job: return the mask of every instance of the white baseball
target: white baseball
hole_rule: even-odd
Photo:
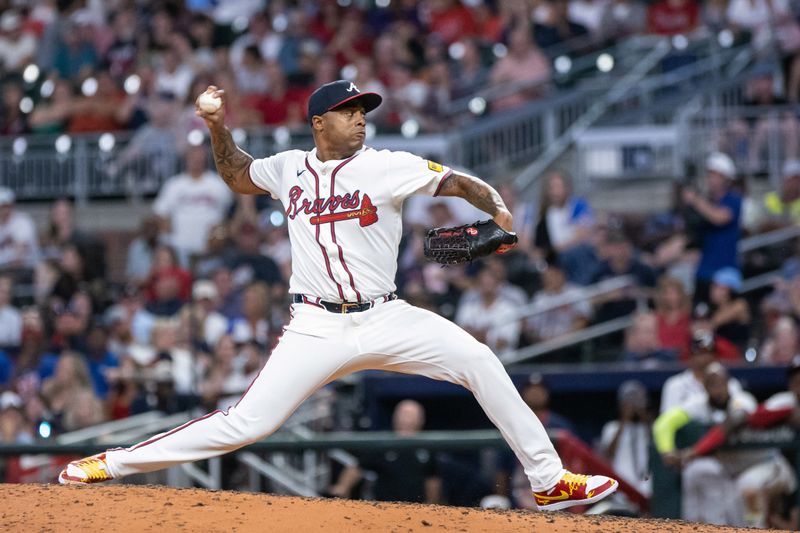
[[[204,112],[209,113],[213,113],[220,109],[222,103],[221,98],[215,96],[211,93],[205,93],[201,94],[198,100],[198,107]]]

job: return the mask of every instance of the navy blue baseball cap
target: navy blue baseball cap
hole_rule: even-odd
[[[346,103],[357,100],[364,106],[365,112],[370,112],[379,106],[382,101],[382,97],[376,93],[370,92],[362,93],[353,82],[342,80],[338,80],[333,82],[323,85],[313,92],[308,103],[308,119],[310,123],[313,116],[320,116]]]

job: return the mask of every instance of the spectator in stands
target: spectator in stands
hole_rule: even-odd
[[[82,392],[87,391],[92,394],[92,383],[88,367],[83,357],[77,352],[65,351],[60,355],[53,375],[42,382],[41,392],[47,404],[47,408],[52,412],[56,419],[56,427],[65,429],[63,417]]]
[[[149,120],[146,124],[139,128],[117,158],[108,165],[108,173],[112,178],[119,179],[129,173],[135,172],[138,179],[133,181],[133,192],[142,193],[155,191],[162,180],[174,174],[177,166],[178,143],[174,129],[177,111],[175,104],[175,96],[168,93],[159,93],[147,99],[147,113]]]
[[[514,350],[518,344],[520,332],[520,322],[514,318],[518,305],[507,298],[502,297],[500,291],[503,280],[496,271],[485,266],[478,274],[474,281],[474,291],[478,293],[477,299],[468,292],[463,295],[456,314],[455,322],[481,342],[485,343],[497,354],[503,354]]]
[[[270,81],[269,92],[261,96],[255,104],[255,108],[261,113],[262,123],[271,126],[279,126],[283,125],[292,128],[297,128],[303,121],[305,114],[305,103],[306,93],[300,89],[290,87],[286,76],[279,62],[273,61],[266,64],[267,75]]]
[[[703,381],[706,370],[716,357],[714,337],[710,331],[704,330],[697,330],[693,334],[690,356],[687,369],[667,379],[664,384],[661,397],[660,414],[682,404],[694,395],[703,394],[704,390]]]
[[[661,362],[675,361],[676,353],[666,348],[660,344],[658,334],[658,323],[655,313],[641,312],[634,315],[632,325],[625,332],[623,360],[635,362],[647,367],[657,366]]]
[[[164,51],[160,65],[155,69],[153,89],[157,92],[173,94],[179,101],[186,98],[195,73],[186,56],[191,50],[187,36],[177,33],[171,37],[171,46]]]
[[[642,300],[644,291],[655,286],[656,277],[652,268],[645,264],[636,256],[630,240],[620,231],[612,231],[607,236],[602,246],[602,255],[605,259],[592,276],[591,282],[596,283],[621,276],[630,276],[636,285],[601,296],[595,302],[596,307],[595,318],[598,323],[629,315],[637,309],[637,300]]]
[[[594,218],[591,208],[585,199],[573,195],[570,177],[562,171],[553,171],[544,178],[541,195],[542,203],[536,228],[535,244],[541,255],[549,261],[556,260],[563,269],[569,281],[583,285],[589,283],[596,269],[597,259],[591,243],[592,231],[594,227]]]
[[[23,16],[16,10],[9,9],[4,11],[0,17],[0,70],[9,73],[20,73],[25,66],[33,61],[35,55],[37,43],[35,36],[23,28]]]
[[[57,46],[54,61],[54,67],[60,77],[66,80],[78,80],[83,78],[97,67],[99,63],[99,55],[93,41],[93,28],[84,21],[79,19],[80,23],[73,21],[68,21],[62,24],[60,30],[60,41]]]
[[[776,278],[774,284],[774,289],[761,303],[761,308],[767,328],[771,329],[781,315],[788,315],[796,319],[800,317],[800,259],[793,257],[785,262],[781,269],[781,275]]]
[[[76,291],[69,300],[64,301],[54,297],[51,301],[51,306],[53,334],[50,340],[52,349],[57,350],[69,350],[81,351],[85,349],[85,335],[90,323],[93,312],[93,307],[91,298],[86,292]]]
[[[22,88],[19,83],[13,80],[8,80],[2,86],[2,107],[0,107],[0,135],[19,135],[28,131],[28,117],[21,111],[20,106],[24,93]]]
[[[106,71],[101,70],[95,74],[96,87],[93,93],[87,89],[83,91],[83,95],[73,99],[73,107],[67,128],[70,133],[99,133],[118,130],[126,127],[134,112],[136,103],[136,99],[125,94],[115,79]]]
[[[464,39],[459,41],[463,48],[462,53],[456,57],[455,72],[452,87],[452,95],[453,99],[461,98],[475,94],[480,89],[487,85],[489,78],[489,70],[484,63],[481,56],[481,52],[478,43],[473,39]]]
[[[15,195],[10,189],[0,186],[0,269],[17,268],[32,268],[35,264],[39,257],[39,245],[35,226],[31,217],[26,213],[20,211],[15,208]]]
[[[526,320],[526,330],[532,341],[543,341],[553,339],[565,334],[582,329],[586,326],[591,316],[591,308],[587,299],[581,297],[581,289],[567,283],[563,270],[555,264],[550,264],[541,274],[543,288],[535,294],[531,301],[533,314]],[[568,298],[571,302],[557,307],[556,303]]]
[[[676,431],[691,421],[703,424],[723,423],[724,425],[739,424],[756,410],[756,401],[749,392],[732,390],[727,370],[717,362],[707,368],[703,378],[705,393],[696,396],[660,415],[653,427],[654,442],[665,463],[677,466],[685,463],[682,475],[682,518],[689,521],[723,525],[763,527],[765,520],[765,504],[759,501],[768,486],[792,491],[796,483],[795,475],[778,449],[739,450],[713,456],[696,457],[698,451],[676,452],[675,436]]]
[[[244,49],[242,57],[241,64],[235,69],[236,85],[238,91],[245,95],[266,93],[269,87],[269,81],[265,72],[265,64],[257,45],[250,45]]]
[[[74,110],[75,95],[72,84],[68,80],[57,79],[54,83],[54,88],[52,96],[48,100],[38,101],[28,119],[30,128],[33,133],[59,133],[65,131]]]
[[[574,435],[578,435],[575,424],[565,417],[555,412],[550,409],[550,389],[546,377],[538,373],[533,373],[523,386],[521,392],[521,396],[525,402],[537,416],[537,417],[546,429],[559,430],[566,430]]]
[[[730,187],[736,176],[736,169],[730,157],[717,151],[710,155],[706,163],[706,197],[689,188],[685,188],[682,193],[683,201],[701,217],[703,221],[698,237],[701,249],[701,257],[696,273],[694,301],[708,301],[710,285],[714,273],[725,267],[738,268],[738,243],[741,237],[740,222],[742,199],[738,193]]]
[[[649,6],[647,15],[649,32],[661,35],[689,34],[693,32],[698,26],[700,19],[700,10],[698,4],[693,0],[662,0]]]
[[[129,354],[143,371],[149,391],[159,398],[144,399],[146,405],[141,405],[141,399],[136,401],[139,405],[132,405],[131,409],[139,412],[157,408],[156,403],[167,402],[172,410],[179,404],[187,405],[188,397],[196,391],[201,370],[200,365],[196,363],[192,353],[180,339],[180,321],[173,317],[155,319],[152,325],[149,341],[140,345]],[[175,402],[167,397],[161,396],[176,395]]]
[[[119,365],[119,360],[117,355],[109,350],[108,345],[109,338],[107,329],[103,325],[96,324],[89,327],[86,337],[86,358],[92,382],[95,395],[99,398],[104,399],[108,396],[109,388],[109,377],[110,369],[116,369]]]
[[[212,273],[212,278],[218,293],[218,309],[220,313],[229,318],[242,316],[242,288],[235,285],[231,270],[223,264]]]
[[[74,431],[99,424],[105,420],[105,413],[102,402],[97,398],[91,390],[86,389],[78,391],[64,412],[63,417],[63,427],[65,431]]]
[[[635,0],[612,0],[604,5],[599,27],[599,36],[605,40],[619,40],[634,35],[644,33],[647,27],[647,7],[641,3]]]
[[[188,148],[185,157],[186,171],[173,177],[164,184],[153,204],[153,212],[159,217],[163,231],[169,232],[169,242],[175,249],[182,265],[188,265],[190,257],[194,254],[202,254],[205,250],[209,229],[224,220],[234,198],[232,193],[217,174],[208,169],[207,162],[208,147],[202,144]]]
[[[231,270],[236,287],[242,287],[252,282],[259,281],[272,286],[282,281],[282,277],[279,267],[272,258],[261,253],[260,249],[261,241],[261,233],[256,221],[252,221],[247,218],[240,218],[232,223],[231,229],[236,247],[228,258],[227,263]]]
[[[61,247],[61,254],[58,266],[58,276],[51,292],[50,296],[58,299],[63,302],[68,302],[78,290],[84,290],[87,286],[87,280],[84,261],[76,246],[68,244]]]
[[[780,191],[771,191],[764,196],[763,205],[765,213],[767,229],[772,229],[789,225],[795,225],[800,224],[800,160],[787,160],[783,167],[783,176]]]
[[[659,345],[664,348],[673,352],[682,361],[688,361],[692,336],[691,329],[691,305],[690,298],[686,293],[682,282],[675,278],[664,276],[659,279],[655,300],[655,313],[657,324],[657,333]]]
[[[745,299],[739,296],[742,286],[741,273],[733,268],[725,267],[714,274],[710,292],[710,313],[708,327],[713,331],[716,338],[718,352],[729,351],[728,347],[720,346],[720,343],[730,344],[741,357],[750,339],[750,326],[751,318],[748,304]]]
[[[273,31],[271,23],[266,13],[259,11],[252,16],[249,22],[247,32],[238,37],[229,48],[229,59],[231,67],[236,70],[242,62],[246,48],[250,46],[257,46],[260,56],[266,61],[275,61],[282,46],[282,36],[278,33]]]
[[[12,278],[9,276],[0,276],[0,349],[15,349],[19,347],[21,343],[22,333],[22,316],[19,310],[12,305]],[[0,388],[2,385],[2,380],[0,380]]]
[[[7,444],[32,444],[34,440],[33,436],[23,410],[23,401],[16,393],[9,391],[5,391],[0,396],[0,443]],[[0,479],[4,479],[1,475]]]
[[[763,174],[767,172],[766,162],[771,150],[777,147],[781,156],[787,159],[795,159],[799,156],[798,149],[798,141],[800,133],[797,117],[790,112],[771,113],[774,107],[784,106],[788,103],[779,90],[774,70],[768,69],[763,71],[748,83],[746,90],[746,97],[743,105],[746,114],[743,120],[732,121],[730,140],[728,144],[738,159],[745,159],[748,172]]]
[[[589,32],[586,27],[574,19],[569,18],[570,0],[548,0],[543,4],[545,16],[534,25],[533,34],[537,46],[547,53],[552,49],[557,49],[562,53],[579,54],[586,51],[591,43]]]
[[[780,365],[786,365],[791,363],[796,357],[800,355],[800,334],[796,323],[791,317],[783,315],[778,319],[762,345],[760,352],[759,361],[765,364]]]
[[[430,4],[431,10],[429,28],[432,34],[443,40],[446,44],[450,44],[458,40],[463,37],[469,38],[475,34],[477,30],[476,23],[472,12],[458,0],[436,0]]]
[[[116,79],[122,79],[133,72],[139,52],[138,35],[139,26],[134,8],[124,7],[118,11],[112,16],[111,25],[113,32],[114,40],[107,49],[104,56],[104,61],[107,65],[109,73]]]
[[[189,321],[189,336],[194,346],[202,344],[209,347],[217,346],[220,338],[229,331],[229,320],[216,310],[218,294],[215,284],[208,280],[198,280],[194,282],[192,293],[192,300],[182,311],[182,319]]]
[[[618,475],[645,496],[650,497],[652,490],[649,463],[649,450],[653,417],[648,407],[647,390],[641,382],[636,380],[629,380],[622,383],[617,391],[617,403],[619,411],[619,419],[607,422],[603,427],[600,440],[600,449]]]
[[[763,50],[765,46],[771,46],[774,38],[781,53],[788,55],[795,55],[800,49],[800,29],[793,15],[790,2],[785,0],[766,1],[762,0],[730,0],[727,11],[727,20],[736,32],[746,31],[752,35],[753,44],[757,50]]]
[[[90,273],[89,278],[100,276],[104,273],[104,265],[105,261],[104,250],[96,250],[100,245],[94,237],[76,227],[73,206],[67,198],[61,198],[51,203],[47,227],[40,244],[43,258],[48,259],[59,259],[63,251],[63,247],[67,245],[75,245],[82,258],[88,258],[94,263],[103,263],[102,268],[99,264],[85,265]]]
[[[425,449],[400,449],[394,450],[390,448],[371,454],[365,454],[358,464],[345,467],[337,482],[329,488],[329,494],[336,497],[350,497],[353,490],[362,479],[365,470],[371,470],[378,474],[373,488],[375,499],[381,501],[397,501],[435,503],[440,503],[442,496],[442,484],[435,454]],[[392,419],[392,431],[400,438],[414,436],[423,429],[425,421],[425,411],[421,404],[407,398],[396,405]]]
[[[494,64],[490,73],[490,85],[495,87],[502,86],[510,86],[514,88],[512,93],[496,100],[492,104],[492,111],[499,111],[506,110],[521,106],[528,101],[542,96],[551,77],[551,68],[548,60],[532,39],[528,27],[523,24],[511,31],[509,36],[508,53]]]
[[[264,347],[269,345],[269,323],[267,313],[269,306],[269,288],[262,282],[254,282],[244,288],[242,298],[242,316],[234,317],[229,328],[234,341],[241,344],[249,342],[255,342]]]
[[[163,244],[156,248],[150,276],[145,288],[146,297],[149,303],[155,303],[157,308],[164,312],[155,313],[161,316],[172,316],[177,312],[181,304],[190,298],[192,283],[190,272],[180,267],[176,252],[170,247]]]
[[[215,345],[213,359],[206,375],[200,385],[200,390],[205,402],[214,408],[226,408],[237,400],[251,383],[264,363],[260,355],[261,351],[252,343],[243,344],[240,348],[230,335],[223,335]]]
[[[149,216],[142,219],[138,234],[128,247],[125,274],[126,278],[136,285],[140,285],[145,283],[151,272],[154,253],[159,241],[159,234],[160,226],[157,216]]]

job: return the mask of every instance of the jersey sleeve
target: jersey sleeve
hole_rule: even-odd
[[[389,152],[386,171],[391,192],[393,198],[401,202],[410,196],[417,194],[436,196],[443,182],[453,172],[450,168],[407,152]]]
[[[153,204],[153,212],[157,215],[163,218],[167,218],[170,214],[175,206],[174,197],[175,199],[175,182],[169,180],[158,194]]]
[[[281,152],[269,157],[254,160],[251,164],[249,170],[250,179],[256,186],[270,194],[275,199],[279,199],[280,195],[283,171],[288,159],[288,152]]]

